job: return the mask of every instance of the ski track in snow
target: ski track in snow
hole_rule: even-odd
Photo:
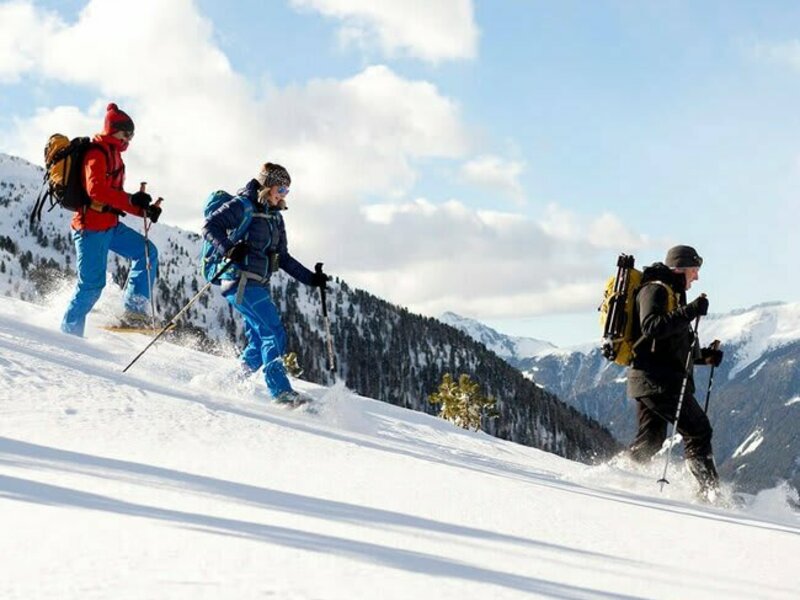
[[[658,494],[659,461],[640,471],[620,459],[593,468],[530,448],[455,428],[442,420],[357,396],[340,384],[328,389],[297,380],[296,385],[317,399],[316,415],[269,406],[261,377],[235,382],[236,362],[164,343],[157,344],[125,375],[120,370],[149,341],[145,336],[112,334],[95,328],[102,318],[92,314],[86,340],[68,337],[57,332],[62,305],[46,308],[0,298],[0,553],[0,599],[280,598],[563,598],[576,599],[693,598],[790,599],[800,594],[800,578],[794,558],[800,553],[800,517],[787,503],[797,492],[785,486],[762,492],[740,511],[694,504],[691,479],[680,460],[673,458],[667,491]]]

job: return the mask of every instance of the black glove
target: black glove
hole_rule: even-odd
[[[314,287],[319,287],[321,288],[326,287],[327,282],[332,278],[320,270],[313,273],[311,280],[311,285]]]
[[[249,251],[249,247],[246,241],[239,241],[232,247],[226,252],[225,257],[231,261],[235,263],[239,263],[243,262],[247,255]]]
[[[724,355],[723,351],[716,349],[712,347],[709,347],[701,349],[701,358],[704,363],[712,366],[717,367],[721,364]]]
[[[708,314],[709,302],[707,297],[701,295],[693,301],[685,306],[684,309],[685,313],[689,320],[693,320],[699,316],[704,316]]]
[[[129,196],[131,204],[135,206],[140,208],[145,209],[149,207],[152,201],[152,197],[145,192],[139,191]]]
[[[158,206],[154,205],[149,205],[145,210],[146,216],[150,219],[152,223],[157,223],[160,216],[163,210]]]

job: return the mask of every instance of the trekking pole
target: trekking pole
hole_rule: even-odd
[[[670,441],[668,449],[663,473],[661,478],[656,482],[660,484],[660,491],[663,492],[664,484],[670,484],[666,478],[668,467],[670,463],[673,444],[671,440],[674,436],[677,430],[677,426],[681,411],[686,389],[695,348],[698,339],[697,334],[700,319],[700,315],[695,319],[694,332],[694,338],[687,355],[684,378],[682,384],[674,422],[672,424],[672,431],[669,437]]]
[[[326,286],[324,283],[320,288],[323,318],[325,326],[326,333],[327,351],[329,371],[334,374],[336,370],[332,336],[330,326],[330,322],[327,309],[326,292]],[[315,264],[315,273],[322,273],[323,262],[320,262]]]
[[[709,404],[710,396],[712,389],[716,365],[712,364],[710,373],[705,402],[704,411],[707,415]],[[721,343],[720,340],[714,340],[710,346],[711,350],[718,350]]]
[[[144,242],[146,269],[148,289],[148,296],[150,301],[151,311],[151,325],[154,330],[156,327],[155,306],[152,287],[151,272],[151,266],[149,252],[149,239],[148,241],[149,224],[146,210],[144,210],[143,219]],[[146,188],[147,182],[141,181],[139,191],[144,193]]]
[[[210,281],[197,292],[178,313],[174,315],[155,337],[147,345],[122,371],[124,373],[168,330],[176,325],[176,320],[204,293],[213,285],[216,280],[234,264],[233,261],[227,261]]]

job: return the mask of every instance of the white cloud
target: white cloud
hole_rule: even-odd
[[[322,251],[317,242],[330,248],[335,243],[341,223],[354,223],[358,238],[338,247],[336,261],[349,266],[343,274],[350,282],[368,289],[379,290],[394,301],[427,314],[438,314],[447,309],[484,318],[517,317],[596,308],[601,283],[613,269],[617,248],[610,252],[611,244],[597,245],[593,238],[602,219],[574,219],[568,235],[554,234],[545,223],[517,214],[473,209],[455,200],[438,204],[424,198],[408,202],[374,205],[359,208],[357,214],[346,210],[326,215],[327,231],[318,231],[309,242],[313,251]],[[638,249],[647,241],[627,233]],[[606,265],[598,257],[608,259]]]
[[[251,177],[262,161],[271,160],[287,165],[295,180],[286,218],[293,253],[308,264],[323,259],[330,271],[389,300],[432,315],[447,309],[481,317],[526,316],[552,311],[593,307],[608,265],[597,263],[605,248],[604,227],[613,232],[606,238],[642,244],[647,241],[628,231],[610,214],[591,219],[551,206],[540,221],[517,214],[473,209],[458,201],[404,200],[415,180],[417,163],[429,158],[461,160],[473,150],[471,134],[462,121],[460,107],[429,82],[407,80],[385,66],[372,66],[344,80],[319,79],[259,95],[233,68],[213,42],[212,29],[190,0],[91,0],[74,23],[67,24],[28,4],[14,3],[14,21],[0,20],[0,40],[16,40],[10,51],[20,50],[26,59],[1,64],[6,77],[32,76],[79,86],[98,95],[86,110],[71,106],[40,107],[31,117],[15,120],[13,130],[0,133],[2,149],[40,163],[43,143],[56,130],[75,137],[99,130],[107,101],[116,101],[136,121],[137,135],[126,156],[129,190],[140,180],[148,180],[150,192],[166,197],[164,221],[198,229],[202,202],[210,190],[234,189]],[[490,157],[473,163],[473,177],[517,190],[519,165]],[[108,50],[84,61],[83,39]],[[363,206],[364,197],[372,193],[388,200],[381,205]],[[28,51],[25,40],[41,40],[41,45]],[[126,27],[118,27],[120,14],[125,14]]]
[[[373,66],[347,80],[315,80],[305,86],[278,91],[266,101],[263,112],[271,116],[270,139],[276,140],[273,146],[297,167],[301,176],[297,180],[303,193],[325,200],[334,192],[353,203],[365,192],[399,197],[413,184],[416,176],[411,162],[415,159],[430,157],[458,158],[467,152],[471,143],[469,134],[460,118],[460,110],[454,102],[442,96],[432,84],[424,81],[411,81],[401,78],[385,66]]]
[[[363,47],[378,46],[388,58],[402,53],[434,64],[443,60],[468,59],[476,57],[479,32],[475,22],[471,0],[402,0],[291,0],[294,7],[314,10],[324,15],[344,21],[339,33],[340,40],[346,45],[354,44]]]
[[[789,40],[791,41],[772,43],[758,43],[753,46],[753,52],[756,57],[768,60],[773,62],[786,64],[796,69],[800,69],[800,40]]]
[[[460,157],[469,149],[469,134],[461,122],[459,107],[428,82],[404,80],[385,66],[372,66],[346,80],[314,80],[302,86],[273,90],[261,99],[213,43],[211,25],[197,13],[191,0],[91,1],[74,24],[56,23],[49,13],[26,6],[26,18],[13,23],[27,28],[13,39],[46,39],[24,67],[39,76],[96,90],[104,96],[86,112],[64,107],[38,110],[33,117],[16,122],[16,129],[1,137],[5,150],[39,162],[44,141],[54,131],[81,136],[100,129],[106,103],[113,99],[134,118],[138,133],[126,156],[129,180],[149,180],[152,191],[166,197],[165,218],[184,225],[198,226],[197,206],[209,191],[221,187],[234,188],[251,176],[265,159],[284,163],[295,176],[295,195],[324,203],[334,189],[345,202],[357,202],[364,192],[400,197],[416,179],[412,160],[427,157]],[[85,40],[92,40],[92,47],[107,48],[108,52],[85,52]],[[11,37],[5,22],[0,22],[0,39]],[[126,14],[126,28],[117,27],[120,13]]]
[[[599,248],[624,250],[628,253],[639,249],[648,244],[649,238],[635,233],[628,229],[618,217],[609,213],[603,213],[589,223],[587,237],[590,243]]]
[[[518,202],[523,202],[524,194],[519,178],[524,169],[524,163],[520,161],[508,161],[493,155],[482,155],[471,160],[462,165],[461,174],[466,182],[475,185],[500,192],[507,195]]]
[[[58,19],[52,15],[41,15],[29,2],[13,1],[0,5],[0,29],[2,33],[0,37],[0,83],[16,81],[20,75],[32,69],[37,63],[45,45],[45,41],[53,30],[59,26]],[[35,31],[35,35],[30,34]]]

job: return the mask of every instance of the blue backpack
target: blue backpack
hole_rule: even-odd
[[[241,196],[233,196],[224,190],[218,190],[210,194],[204,206],[204,218],[208,219],[214,212],[226,203],[234,199],[242,203],[244,207],[244,217],[242,221],[229,235],[229,239],[235,243],[241,240],[245,237],[253,216],[253,207],[251,202],[248,198]],[[237,267],[229,268],[220,278],[214,279],[222,264],[225,259],[208,240],[203,240],[200,258],[200,270],[205,280],[219,286],[220,279],[235,279],[239,276]]]

